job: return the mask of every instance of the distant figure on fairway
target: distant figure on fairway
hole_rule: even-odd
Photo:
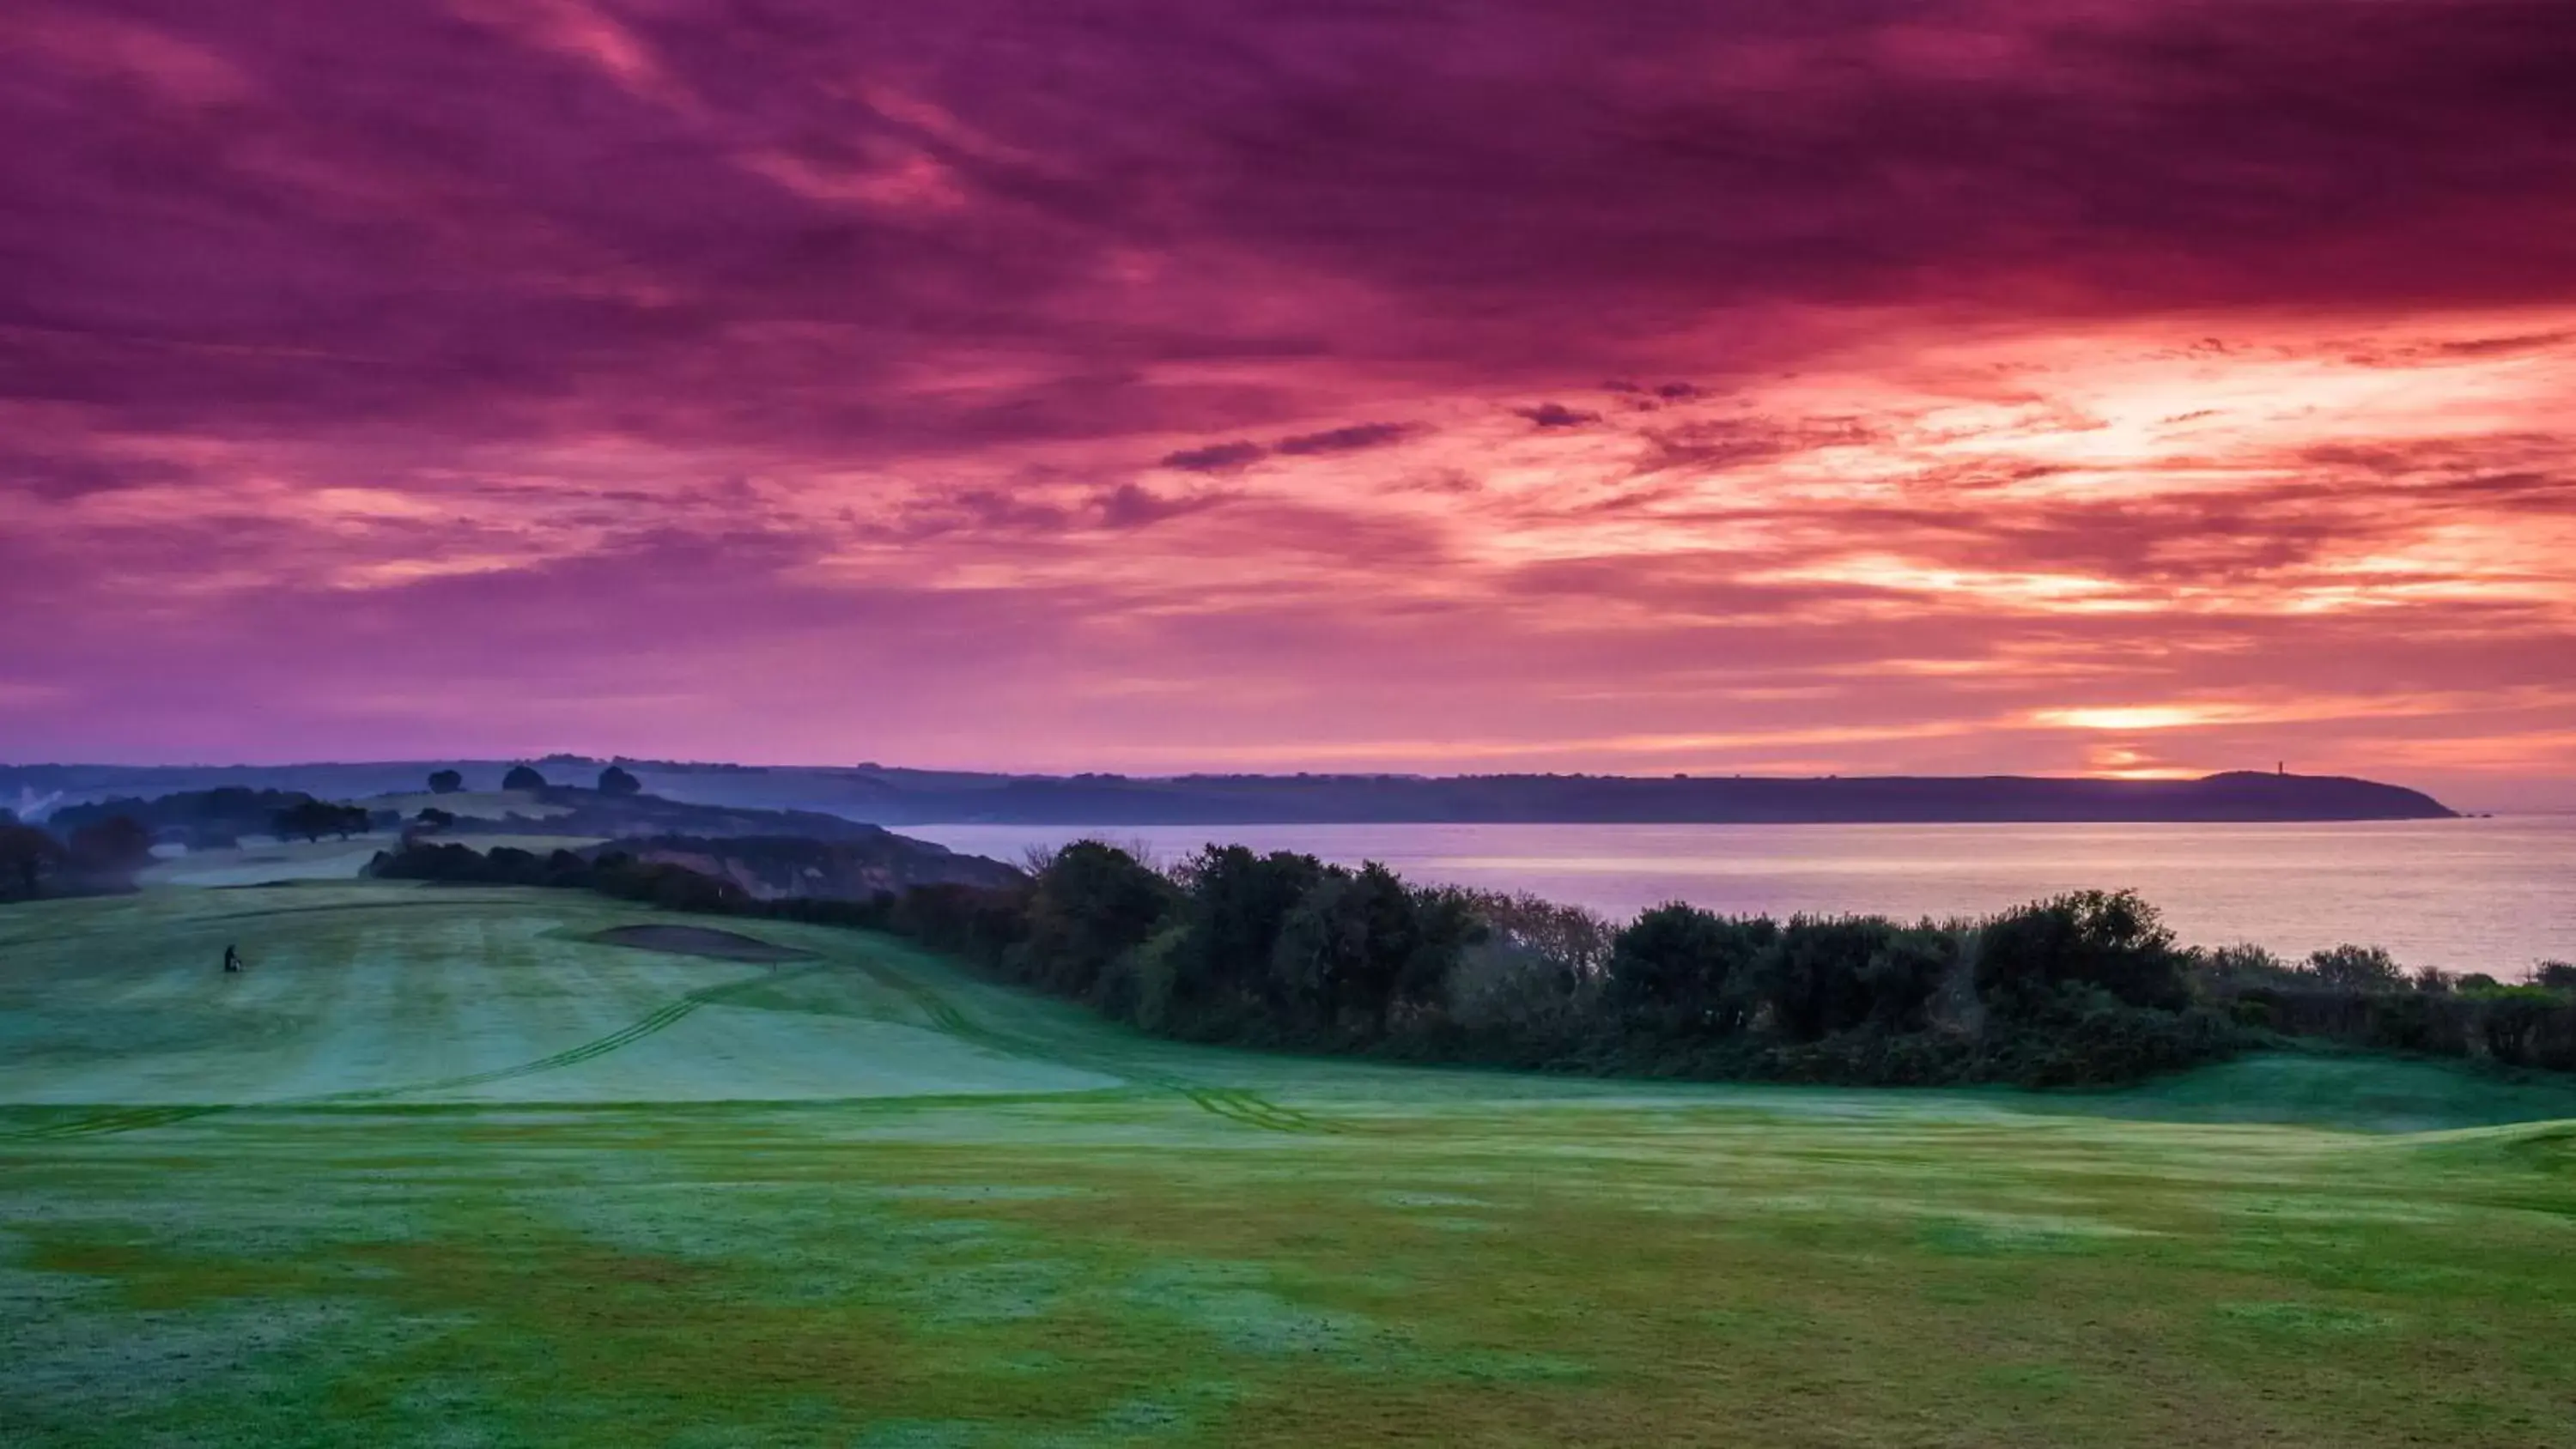
[[[236,946],[229,944],[225,949],[222,968],[225,973],[239,973],[244,967]]]

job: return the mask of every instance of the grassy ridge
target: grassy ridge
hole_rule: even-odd
[[[1430,1070],[1197,1049],[1120,1033],[1073,1007],[984,985],[885,938],[765,922],[747,929],[819,957],[782,970],[591,944],[589,932],[664,917],[558,893],[339,886],[64,902],[0,913],[0,1146],[0,1438],[14,1444],[1131,1445],[1599,1444],[2575,1444],[2576,1143],[2576,1100],[2559,1084],[2514,1086],[2443,1064],[2269,1055],[2119,1091],[2056,1095],[1651,1085]],[[140,1115],[126,1130],[51,1136],[58,1123]],[[235,984],[213,970],[228,938],[255,961]]]

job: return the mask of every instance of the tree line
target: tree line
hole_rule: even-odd
[[[868,901],[754,900],[731,882],[609,851],[590,857],[414,843],[373,867],[383,877],[579,887],[673,909],[778,917],[898,931],[1010,981],[1073,1000],[1147,1032],[1197,1041],[1591,1073],[1868,1084],[2007,1082],[2038,1086],[2129,1081],[2291,1035],[2576,1070],[2576,967],[2547,967],[2533,986],[2398,970],[2382,951],[2345,946],[2290,965],[2248,946],[2203,952],[2180,945],[2152,906],[2129,892],[2079,892],[1973,920],[1902,922],[1874,916],[1749,918],[1667,903],[1622,924],[1538,898],[1411,884],[1379,864],[1346,869],[1303,854],[1211,845],[1165,871],[1099,841],[1065,846],[1008,887],[926,886]]]
[[[12,813],[0,811],[0,902],[131,890],[135,873],[150,862],[153,841],[150,832],[130,818],[118,814],[86,821],[62,835],[18,821]]]
[[[1900,1084],[2001,1081],[2048,1085],[2126,1080],[2224,1055],[2239,1034],[2190,989],[2190,959],[2145,903],[2127,894],[2075,894],[1975,922],[1900,922],[1877,917],[1730,917],[1674,902],[1617,927],[1586,912],[1530,898],[1409,884],[1380,864],[1348,869],[1303,854],[1209,846],[1166,874],[1111,846],[1086,841],[1045,859],[1021,892],[970,899],[952,891],[894,903],[892,922],[1009,978],[1080,1000],[1145,1030],[1197,1040],[1535,1068],[1702,1078]]]

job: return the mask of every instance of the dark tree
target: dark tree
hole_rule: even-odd
[[[435,794],[459,793],[463,788],[463,778],[460,772],[453,769],[442,769],[431,774],[428,778],[429,789]]]
[[[308,801],[275,813],[272,822],[272,833],[281,841],[300,837],[317,840],[328,827],[321,817],[321,811],[328,809],[321,801]]]
[[[280,839],[301,838],[316,842],[326,833],[343,839],[367,830],[371,822],[369,812],[362,807],[336,804],[317,800],[308,800],[276,814],[273,823],[273,833]]]
[[[602,795],[617,797],[633,796],[642,793],[642,784],[635,776],[620,766],[610,764],[599,776],[597,788]]]
[[[1793,918],[1775,944],[1742,976],[1738,987],[1759,1005],[1770,1030],[1793,1041],[1810,1041],[1860,1025],[1871,1014],[1872,998],[1866,969],[1894,932],[1891,924],[1878,918]]]
[[[1169,880],[1116,847],[1093,841],[1079,841],[1060,849],[1039,877],[1028,910],[1028,958],[1039,983],[1072,994],[1089,996],[1113,961],[1152,936],[1180,895]]]
[[[1955,934],[1936,927],[1906,927],[1881,917],[1799,918],[1792,919],[1773,945],[1736,976],[1734,995],[1750,1006],[1772,1034],[1796,1042],[1809,1042],[1864,1028],[1900,1034],[1926,1029],[1929,1005],[1958,956]]]
[[[1426,923],[1421,901],[1388,869],[1372,861],[1355,874],[1335,869],[1306,894],[1283,922],[1272,961],[1282,983],[1324,1026],[1369,1026],[1383,1034],[1394,1010],[1432,994],[1463,941],[1467,922],[1461,905],[1456,923]]]
[[[547,787],[547,781],[536,769],[524,764],[513,766],[505,775],[502,782],[502,789],[513,791],[526,791],[541,790]]]
[[[414,824],[422,830],[442,830],[452,827],[458,818],[451,812],[435,807],[424,807],[414,816]]]
[[[2192,958],[2180,949],[2156,910],[2133,892],[2084,891],[2002,913],[1986,922],[1980,932],[1976,978],[1978,994],[1987,1004],[2009,1016],[2042,1014],[2067,1003],[2067,988],[2101,990],[2126,1006],[2175,1010],[2190,1002],[2187,970]]]
[[[1726,919],[1684,903],[1670,903],[1644,912],[1614,939],[1606,984],[1607,1004],[1647,1030],[1676,1034],[1729,1033],[1742,1026],[1741,992],[1728,990],[1731,979],[1750,972],[1778,935],[1778,926],[1768,919]]]
[[[0,899],[28,899],[42,893],[49,878],[63,866],[62,846],[43,830],[14,823],[0,824]]]
[[[1212,844],[1184,864],[1179,872],[1190,893],[1179,993],[1184,997],[1248,997],[1277,1003],[1276,983],[1268,971],[1283,924],[1300,900],[1325,877],[1325,867],[1313,856],[1278,851],[1263,857],[1240,845],[1219,847]]]
[[[152,836],[148,830],[130,817],[119,815],[74,830],[67,847],[70,867],[81,874],[99,877],[127,876],[151,862]]]
[[[2531,978],[2534,984],[2549,989],[2567,991],[2576,991],[2576,963],[2552,960],[2538,963]]]

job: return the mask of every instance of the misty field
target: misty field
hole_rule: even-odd
[[[1682,1086],[1435,1071],[1191,1049],[1110,1031],[1073,1008],[985,985],[884,937],[758,922],[755,960],[706,955],[705,924],[572,893],[310,884],[23,905],[0,913],[0,1442],[14,1444],[1095,1446],[1452,1444],[2043,1445],[2576,1445],[2576,1089],[2375,1058],[2269,1055],[2128,1091],[2063,1096]],[[215,969],[236,942],[252,969]]]

